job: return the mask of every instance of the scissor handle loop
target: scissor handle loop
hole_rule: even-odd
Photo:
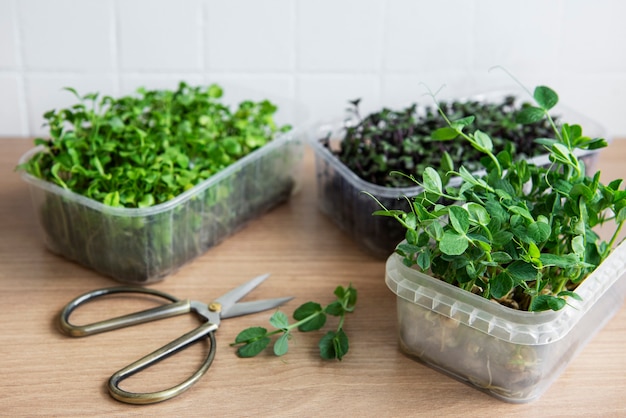
[[[216,346],[214,333],[219,326],[210,322],[205,322],[195,329],[118,371],[111,376],[108,385],[109,392],[116,399],[123,402],[135,404],[147,404],[159,402],[172,398],[185,391],[201,378],[208,370],[215,356]],[[125,286],[118,286],[109,288],[100,289],[86,293],[69,302],[60,313],[60,327],[63,332],[74,337],[81,337],[157,320],[192,312],[191,302],[187,300],[180,300],[173,296],[155,289]],[[121,381],[184,349],[208,336],[210,340],[210,348],[206,358],[198,370],[183,382],[170,388],[155,392],[131,392],[123,390],[119,386]],[[148,294],[163,298],[172,302],[153,308],[85,325],[77,325],[71,324],[69,317],[79,306],[100,297],[119,293],[135,293]]]
[[[73,337],[81,337],[157,320],[188,313],[192,310],[188,300],[182,301],[171,295],[154,289],[128,286],[119,286],[94,290],[79,296],[67,304],[61,312],[59,324],[62,332]],[[118,293],[136,293],[153,295],[170,301],[171,303],[154,308],[93,323],[84,325],[75,325],[70,323],[69,318],[73,311],[83,304],[104,296]]]
[[[120,401],[133,404],[149,404],[164,401],[180,394],[188,389],[200,379],[208,370],[211,365],[216,353],[216,343],[214,331],[217,329],[217,325],[208,322],[159,349],[113,374],[109,380],[108,387],[111,396]],[[120,382],[129,377],[198,341],[207,335],[210,340],[211,347],[205,360],[199,369],[191,376],[181,383],[170,388],[164,390],[153,392],[131,392],[123,390],[119,386]]]

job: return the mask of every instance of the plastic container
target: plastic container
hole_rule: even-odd
[[[422,188],[418,186],[401,188],[380,186],[361,179],[335,156],[320,140],[329,137],[332,149],[339,147],[345,134],[345,127],[354,122],[349,120],[340,122],[320,123],[310,129],[307,135],[315,154],[319,208],[355,241],[364,251],[380,259],[384,259],[395,250],[396,245],[405,237],[405,229],[394,219],[389,217],[371,216],[373,212],[382,208],[364,191],[374,195],[387,209],[401,209],[405,210],[409,207],[405,197],[413,197],[421,192]],[[596,123],[580,116],[570,110],[560,107],[554,111],[563,121],[581,124],[586,135],[600,137],[604,135],[604,129]],[[587,172],[593,172],[600,150],[578,152],[586,164]],[[490,101],[503,98],[506,93],[496,92],[472,97],[481,100]],[[541,165],[550,163],[547,154],[530,159],[536,164]],[[415,176],[421,179],[421,173],[407,173]]]
[[[143,284],[159,281],[235,232],[247,223],[290,197],[298,179],[303,151],[303,142],[295,130],[278,136],[267,144],[172,200],[147,208],[117,208],[108,206],[22,172],[22,177],[29,185],[33,202],[46,245],[51,251],[124,283]],[[20,164],[25,162],[42,148],[33,148],[21,157]]]
[[[520,311],[508,308],[421,273],[404,265],[399,255],[393,253],[386,262],[386,284],[397,296],[397,308],[400,349],[409,356],[502,400],[518,403],[531,401],[541,396],[587,343],[613,316],[622,306],[626,293],[626,243],[622,243],[607,258],[576,290],[583,301],[569,299],[566,307],[559,311],[533,312]]]

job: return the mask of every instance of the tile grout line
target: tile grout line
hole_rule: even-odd
[[[28,110],[30,107],[27,92],[27,84],[24,57],[25,53],[22,32],[21,16],[18,10],[18,0],[11,0],[12,10],[12,18],[15,23],[14,32],[16,47],[17,73],[16,77],[18,94],[18,112],[20,116],[20,128],[22,135],[29,137],[33,136],[30,125],[30,116]]]
[[[120,27],[119,29],[120,13],[119,0],[113,0],[110,7],[110,11],[112,22],[110,32],[111,51],[113,63],[112,64],[115,82],[117,90],[116,94],[119,95],[122,90],[122,80],[120,68],[120,64],[121,60],[119,55],[120,53]]]

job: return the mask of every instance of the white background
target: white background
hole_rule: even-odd
[[[0,0],[0,137],[25,137],[45,135],[42,115],[45,111],[75,103],[73,97],[61,88],[72,85],[82,94],[96,91],[111,95],[129,94],[141,86],[149,88],[175,88],[181,79],[193,85],[217,82],[224,87],[229,100],[270,98],[282,107],[281,121],[298,124],[343,116],[347,101],[360,97],[365,111],[417,101],[429,101],[424,84],[435,91],[444,84],[443,97],[461,96],[512,85],[511,79],[502,71],[489,69],[503,65],[529,88],[541,83],[552,87],[560,94],[561,102],[603,125],[609,137],[626,136],[626,22],[626,2],[615,0],[167,0]]]

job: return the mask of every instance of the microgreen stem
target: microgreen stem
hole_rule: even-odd
[[[625,221],[621,221],[623,222],[619,222],[603,254],[603,258],[608,256],[608,255],[613,248],[616,242],[621,231]]]

